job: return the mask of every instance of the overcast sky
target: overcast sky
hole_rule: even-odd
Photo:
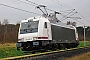
[[[34,2],[38,4],[47,6],[47,8],[57,11],[63,11],[67,10],[76,9],[74,10],[78,12],[84,17],[86,18],[84,20],[81,16],[77,15],[77,16],[82,18],[83,19],[78,19],[78,21],[79,21],[85,24],[85,25],[89,25],[90,27],[90,0],[28,0]],[[33,14],[31,13],[25,12],[18,10],[7,7],[0,5],[0,19],[1,23],[4,19],[8,19],[9,23],[13,23],[16,24],[17,22],[22,20],[25,19],[30,18],[28,17],[39,16],[37,14]],[[42,14],[39,10],[34,7],[36,6],[31,6],[34,4],[31,3],[24,0],[20,0],[30,4],[32,4],[32,5],[30,5],[20,2],[16,0],[0,0],[0,4],[4,4],[14,7],[25,10],[36,13],[41,14]],[[71,20],[77,22],[77,25],[84,25],[80,23],[79,23],[75,20]],[[62,21],[63,22],[69,21],[69,19]]]

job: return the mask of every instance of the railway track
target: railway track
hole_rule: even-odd
[[[77,55],[88,52],[90,51],[90,46],[85,46],[87,47],[74,48],[64,50],[60,50],[56,51],[46,52],[35,54],[27,55],[14,57],[4,58],[0,60],[48,60],[46,59],[51,60],[65,60],[65,58],[72,57],[76,55]]]

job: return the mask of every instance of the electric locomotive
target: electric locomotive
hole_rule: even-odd
[[[47,15],[41,15],[43,16],[34,17],[24,20],[21,21],[18,35],[17,49],[21,48],[22,46],[22,50],[25,51],[31,51],[44,50],[53,49],[51,50],[66,48],[72,48],[77,47],[79,43],[77,30],[76,29],[75,27],[71,25],[67,25],[66,23],[63,23],[59,21],[58,20],[54,15],[45,16]]]

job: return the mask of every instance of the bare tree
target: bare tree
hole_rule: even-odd
[[[21,21],[18,21],[16,24],[17,25],[18,23],[19,25]]]
[[[4,44],[7,38],[7,27],[8,23],[9,23],[7,19],[4,19],[2,24],[5,25],[4,37]]]
[[[0,20],[0,24],[1,26],[1,22]]]
[[[7,25],[9,23],[7,19],[4,19],[2,24],[5,25]]]

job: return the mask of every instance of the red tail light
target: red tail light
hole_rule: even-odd
[[[22,40],[23,39],[18,39],[18,41]]]
[[[38,37],[38,39],[48,39],[48,37]]]

